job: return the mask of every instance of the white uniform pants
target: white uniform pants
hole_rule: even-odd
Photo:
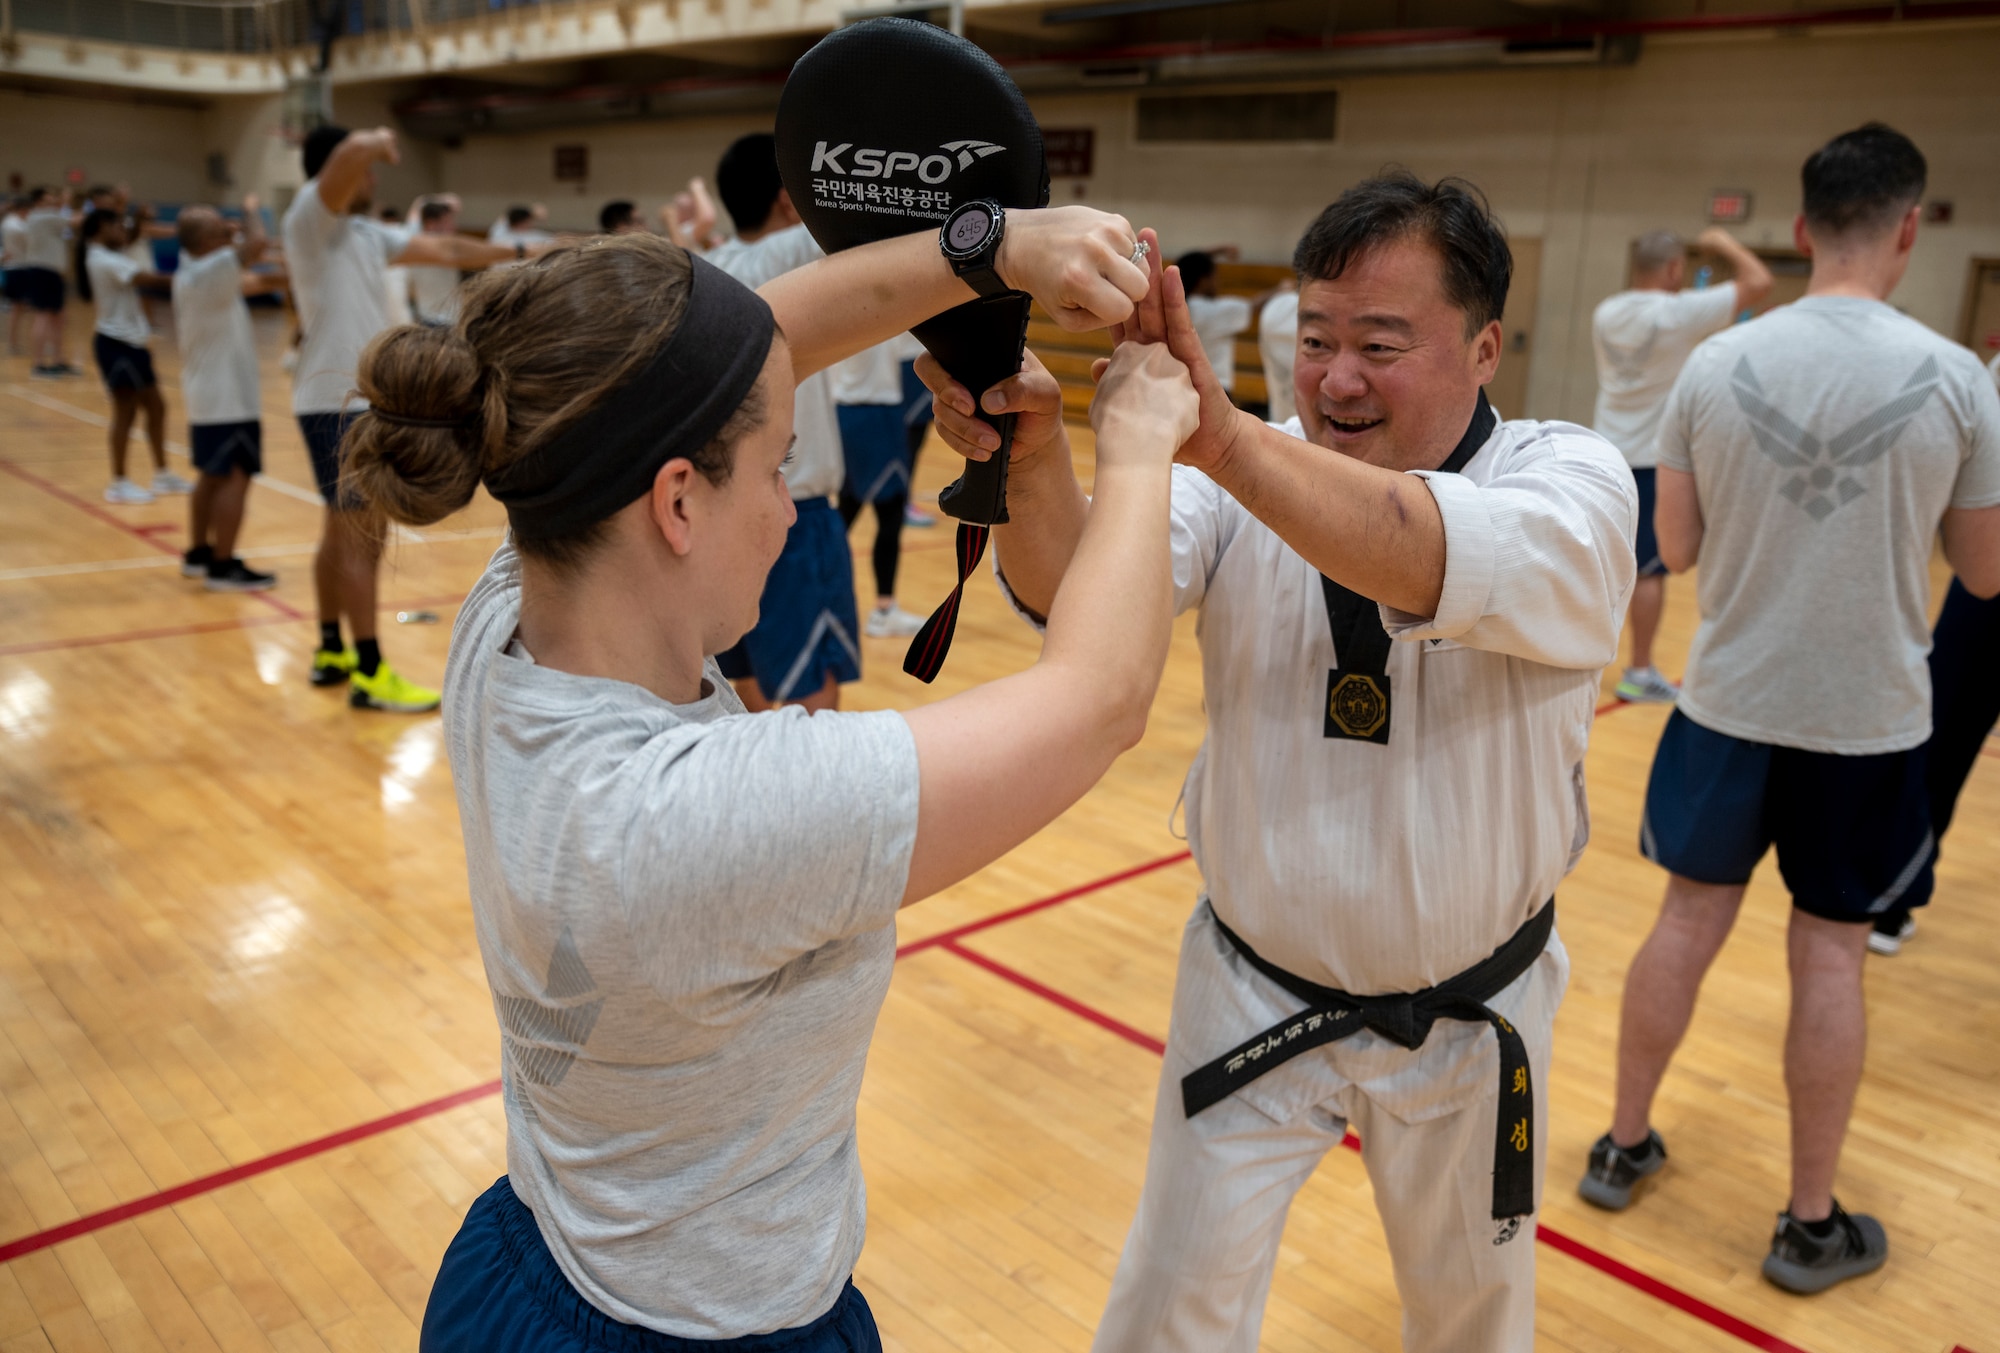
[[[1204,905],[1189,926],[1177,981],[1173,1022],[1156,1106],[1144,1189],[1092,1353],[1254,1353],[1288,1209],[1294,1196],[1351,1124],[1356,1131],[1383,1221],[1403,1306],[1406,1353],[1533,1353],[1535,1218],[1499,1223],[1491,1215],[1498,1073],[1496,1039],[1487,1027],[1440,1020],[1425,1051],[1443,1038],[1465,1050],[1445,1076],[1434,1074],[1433,1059],[1364,1034],[1348,1044],[1309,1052],[1189,1120],[1182,1110],[1180,1076],[1297,1008],[1297,1004],[1230,953],[1219,964],[1212,918]],[[1491,1002],[1524,1036],[1535,1089],[1534,1165],[1539,1204],[1547,1141],[1548,1070],[1553,1018],[1567,980],[1567,958],[1557,940],[1532,968]],[[1274,993],[1279,1012],[1261,1024],[1195,1029],[1194,1021],[1235,1003],[1214,988],[1217,980],[1263,985],[1255,1006]],[[1425,1096],[1425,1082],[1452,1081],[1449,1105]],[[1291,1084],[1252,1103],[1259,1085],[1290,1074]],[[1316,1082],[1326,1095],[1289,1111]]]

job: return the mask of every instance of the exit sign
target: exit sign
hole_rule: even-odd
[[[1752,193],[1740,190],[1720,190],[1711,195],[1708,205],[1709,221],[1719,224],[1741,224],[1750,218],[1752,207]]]

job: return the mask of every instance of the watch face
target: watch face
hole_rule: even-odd
[[[992,228],[992,214],[981,206],[969,206],[952,220],[948,228],[948,241],[951,248],[958,253],[971,253],[983,244]]]

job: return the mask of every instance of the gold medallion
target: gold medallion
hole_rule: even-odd
[[[1329,695],[1329,717],[1348,737],[1367,738],[1373,735],[1386,720],[1388,707],[1385,695],[1373,677],[1363,673],[1347,673],[1334,685]]]

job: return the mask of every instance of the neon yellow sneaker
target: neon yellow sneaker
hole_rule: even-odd
[[[441,692],[407,681],[386,662],[382,661],[372,677],[355,670],[350,677],[350,704],[354,707],[394,712],[421,713],[437,709],[441,700]]]
[[[345,684],[356,669],[359,655],[351,645],[342,651],[337,653],[322,649],[316,650],[309,676],[310,683],[316,687],[327,687]]]

